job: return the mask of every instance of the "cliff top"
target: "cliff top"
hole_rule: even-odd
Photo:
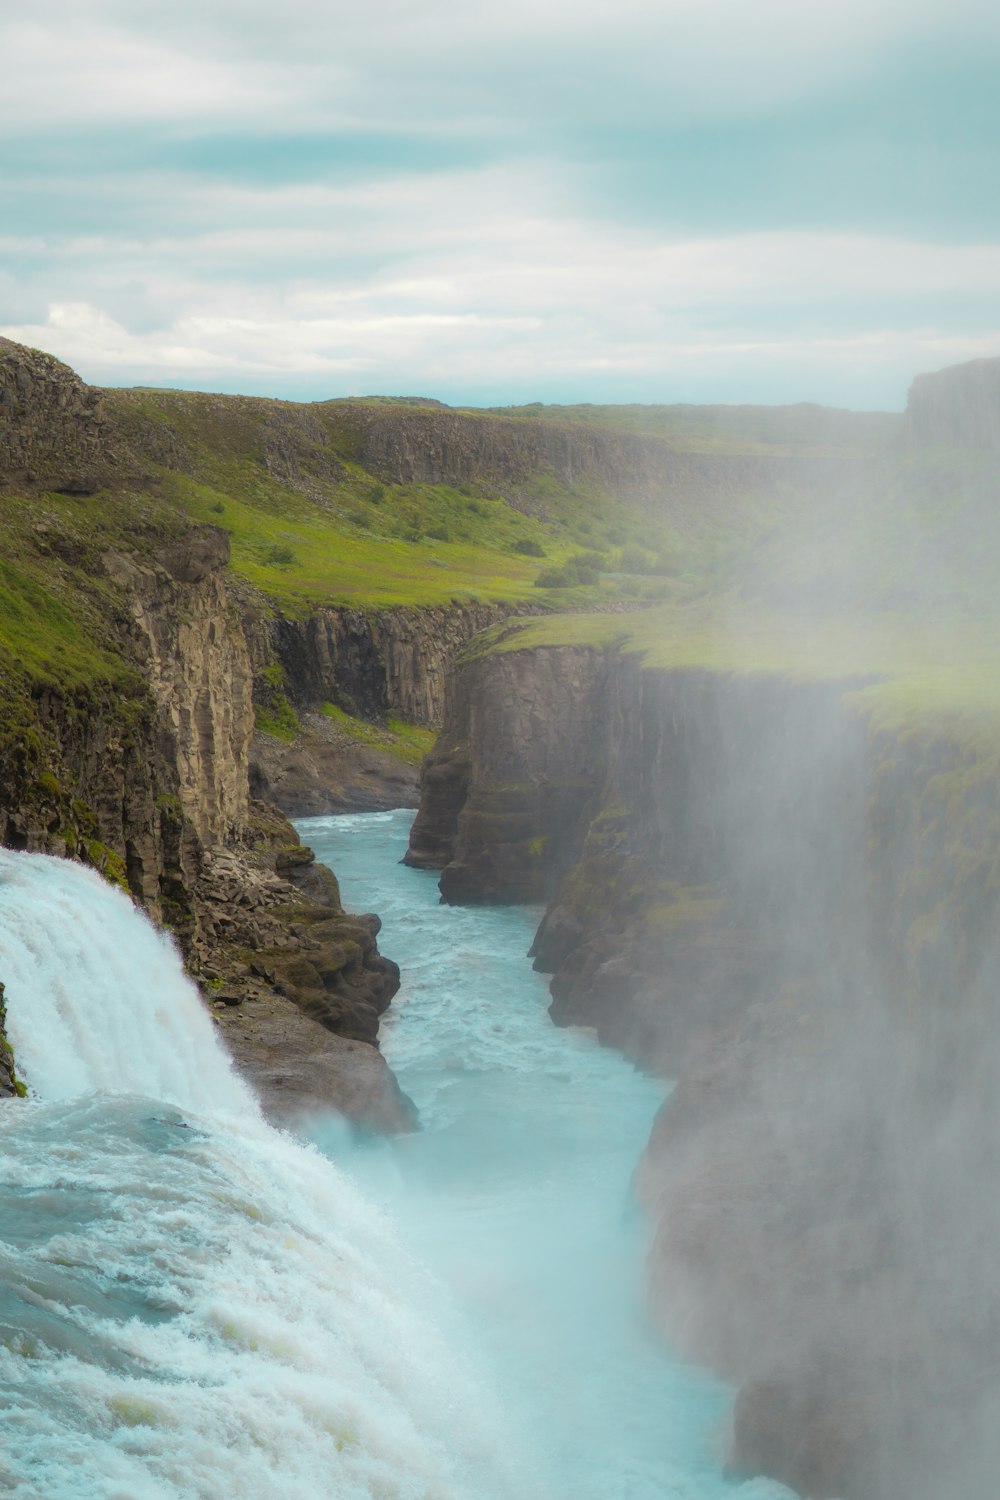
[[[808,621],[875,612],[941,618],[994,614],[1000,519],[992,438],[1000,427],[1000,361],[984,361],[916,380],[907,418],[798,407],[536,407],[464,412],[414,399],[370,398],[309,404],[169,390],[96,390],[51,356],[0,339],[0,639],[29,672],[56,680],[84,679],[115,656],[100,598],[105,555],[116,550],[148,556],[193,528],[217,527],[229,537],[231,573],[260,603],[302,616],[323,602],[372,609],[401,605],[448,605],[452,600],[519,601],[546,610],[612,610],[657,605],[693,621],[704,600],[733,598],[760,613]],[[708,663],[718,651],[686,625],[687,646]],[[606,636],[607,615],[595,624],[544,628]]]
[[[910,389],[906,417],[911,440],[924,445],[934,444],[972,449],[1000,450],[1000,358],[984,358],[917,376]]]
[[[302,614],[321,601],[376,607],[467,599],[532,601],[542,608],[612,605],[674,595],[682,578],[699,579],[769,523],[804,505],[844,462],[860,462],[883,443],[891,420],[802,408],[629,408],[457,411],[423,398],[371,398],[302,404],[258,398],[142,388],[127,390],[90,388],[57,359],[7,342],[0,345],[0,481],[12,509],[44,503],[58,528],[79,539],[99,516],[110,540],[136,545],[119,531],[123,497],[142,531],[215,523],[230,533],[233,572],[287,611]]]

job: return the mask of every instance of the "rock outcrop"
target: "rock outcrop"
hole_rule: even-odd
[[[602,784],[598,725],[607,667],[602,652],[580,651],[488,652],[456,673],[443,730],[422,771],[420,806],[405,861],[417,867],[442,868],[441,887],[445,900],[464,903],[544,900],[555,880],[576,853],[581,823]]]
[[[1000,451],[1000,358],[971,361],[939,371],[918,376],[909,390],[906,418],[907,434],[911,444],[922,447],[943,446],[958,448]]]
[[[24,1090],[17,1077],[13,1051],[6,1037],[6,1010],[4,986],[0,982],[0,1098],[11,1098],[19,1096]]]
[[[50,355],[0,338],[0,475],[25,479],[28,483],[59,492],[83,495],[92,494],[126,458],[126,449],[116,442],[105,416],[101,392],[85,384],[72,370]]]

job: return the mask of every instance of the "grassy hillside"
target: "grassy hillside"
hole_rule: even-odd
[[[81,498],[53,495],[6,494],[0,498],[0,694],[0,731],[16,730],[37,717],[36,703],[43,694],[54,692],[65,698],[86,698],[106,694],[126,716],[129,701],[143,698],[143,683],[122,649],[121,622],[115,591],[102,572],[100,557],[104,548],[128,535],[141,546],[152,536],[166,537],[177,525],[162,516],[152,528],[139,510],[121,497]]]
[[[666,466],[651,505],[648,478],[641,504],[628,483],[586,467],[569,475],[531,453],[516,454],[518,440],[539,426],[528,408],[489,427],[491,413],[446,413],[451,429],[445,444],[435,429],[444,419],[437,411],[392,401],[318,403],[312,406],[192,393],[141,390],[105,393],[106,404],[132,449],[146,460],[144,482],[161,507],[194,521],[219,524],[231,534],[234,571],[291,612],[304,612],[318,602],[370,605],[447,603],[451,598],[531,601],[546,609],[670,599],[715,582],[748,544],[810,503],[807,480],[793,472],[770,485],[755,471],[728,476],[728,490],[716,494],[712,475],[705,480],[707,493],[693,495],[690,470],[677,481],[669,471],[672,457],[697,445],[659,445],[643,461]],[[401,438],[434,451],[435,482],[388,482],[360,461],[375,417],[391,453],[394,421],[401,423]],[[766,413],[769,431],[795,440],[772,445],[772,451],[818,456],[833,452],[821,413],[804,422],[798,408]],[[558,434],[568,413],[575,427],[614,428],[615,409],[555,409],[549,422]],[[877,420],[827,413],[851,438],[850,454],[881,433]],[[735,459],[749,450],[740,423],[714,449]],[[489,449],[481,477],[458,479],[456,471],[475,471],[477,446]],[[495,480],[507,447],[515,451],[510,483]],[[652,426],[678,424],[672,408],[653,408]],[[713,409],[691,408],[701,423],[711,423]],[[623,407],[620,434],[635,426]]]
[[[22,455],[0,478],[0,675],[9,719],[49,686],[67,695],[103,684],[124,700],[139,689],[122,648],[123,623],[101,559],[115,549],[146,555],[192,525],[216,525],[230,534],[232,575],[261,602],[298,617],[323,603],[368,609],[470,600],[519,602],[559,616],[508,634],[503,645],[571,639],[623,640],[654,662],[801,673],[833,672],[892,680],[899,703],[926,695],[986,705],[994,693],[1000,518],[997,455],[953,449],[903,449],[900,418],[799,407],[526,407],[476,413],[392,400],[295,403],[160,390],[88,391],[66,368],[47,362],[45,379],[67,381],[66,419],[33,421],[30,393],[4,417],[29,433],[5,449]],[[101,420],[99,482],[82,473],[71,419],[76,398]],[[43,358],[5,345],[1,368]]]
[[[845,467],[843,484],[813,497],[799,509],[762,516],[756,534],[721,558],[713,577],[705,571],[688,592],[621,618],[578,612],[526,623],[518,622],[494,632],[494,650],[578,641],[638,652],[649,665],[776,673],[800,680],[833,677],[866,680],[861,699],[878,719],[905,722],[927,713],[961,717],[969,730],[988,721],[994,734],[1000,724],[1000,464],[995,451],[930,447],[895,451],[872,457],[864,467]]]
[[[636,404],[614,405],[583,404],[568,406],[535,404],[493,409],[497,414],[536,421],[580,424],[664,438],[680,451],[740,454],[778,453],[787,455],[865,453],[890,447],[899,435],[900,417],[889,413],[858,413],[803,403],[786,407],[740,405],[716,406],[681,404],[666,406]]]

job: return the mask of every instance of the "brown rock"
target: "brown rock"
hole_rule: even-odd
[[[218,1014],[220,1032],[237,1066],[261,1100],[265,1115],[274,1124],[294,1127],[308,1117],[335,1111],[361,1128],[392,1134],[418,1129],[417,1113],[411,1101],[403,1094],[376,1046],[332,1033],[307,1016],[297,1004],[275,993],[249,995],[237,1010],[224,1010]]]

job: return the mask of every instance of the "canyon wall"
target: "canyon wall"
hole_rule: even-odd
[[[0,473],[64,493],[90,494],[127,460],[126,448],[117,441],[100,391],[87,385],[69,368],[49,354],[23,347],[0,337]]]
[[[917,376],[909,391],[906,418],[906,429],[910,442],[918,446],[938,445],[973,450],[1000,451],[1000,360],[994,358],[971,361],[940,371]]]
[[[8,847],[80,858],[126,887],[154,919],[170,927],[230,1043],[275,1118],[290,1118],[297,1108],[343,1107],[362,1123],[390,1129],[411,1128],[414,1115],[375,1049],[379,1018],[398,987],[398,969],[377,950],[378,919],[345,914],[334,877],[315,866],[291,826],[273,809],[249,796],[250,748],[254,717],[251,647],[226,587],[227,536],[205,527],[151,548],[104,553],[99,587],[113,602],[112,626],[117,647],[128,667],[119,684],[62,692],[53,683],[33,698],[34,722],[10,730],[0,789],[0,819]],[[373,1058],[358,1056],[357,1042],[369,1043]],[[311,1038],[318,1024],[331,1036]]]
[[[302,619],[289,619],[277,612],[248,611],[244,621],[255,669],[260,673],[277,662],[282,668],[284,690],[297,706],[306,708],[329,701],[353,715],[376,720],[391,714],[419,726],[436,729],[443,719],[445,674],[453,656],[476,634],[520,609],[516,607],[456,601],[449,607],[396,607],[377,610],[345,607],[319,607]]]
[[[468,902],[542,900],[549,893],[554,875],[574,852],[581,818],[601,785],[600,761],[594,757],[606,664],[600,652],[582,651],[486,653],[455,674],[443,730],[422,771],[420,806],[411,837],[406,863],[420,867],[441,868],[444,899]]]
[[[491,413],[458,412],[436,407],[344,403],[342,411],[353,427],[356,454],[366,469],[388,484],[475,483],[495,488],[512,504],[528,513],[545,512],[535,485],[538,474],[554,476],[566,487],[587,480],[642,508],[653,511],[673,503],[682,510],[691,503],[733,519],[747,493],[811,492],[841,483],[851,449],[883,444],[892,430],[892,417],[829,412],[828,442],[842,452],[797,452],[791,442],[775,442],[769,451],[714,451],[708,443],[699,451],[671,438],[558,419],[558,409],[543,420],[528,421]]]
[[[678,1081],[654,1129],[638,1182],[656,1229],[650,1264],[653,1307],[672,1341],[740,1386],[731,1453],[736,1473],[768,1472],[807,1495],[882,1500],[903,1492],[932,1500],[960,1473],[969,1495],[988,1496],[994,1446],[971,1440],[997,1397],[984,1330],[1000,1308],[1000,1284],[989,1253],[1000,1215],[980,1191],[1000,1123],[989,1078],[997,1060],[999,779],[996,747],[948,720],[874,728],[862,683],[644,669],[638,656],[571,646],[470,655],[459,668],[442,737],[426,765],[410,859],[442,868],[442,895],[452,901],[547,899],[534,950],[537,966],[552,974],[553,1019],[588,1026],[642,1064]],[[550,715],[538,734],[531,705],[545,701]]]
[[[378,918],[345,914],[334,876],[317,867],[283,816],[250,795],[255,669],[281,663],[254,661],[261,635],[232,592],[228,574],[229,538],[221,529],[160,515],[140,487],[130,446],[107,416],[105,398],[51,357],[0,341],[0,492],[12,494],[20,516],[27,496],[37,496],[34,519],[7,550],[2,578],[4,619],[23,634],[23,656],[8,652],[0,663],[3,693],[0,831],[8,848],[78,858],[122,886],[173,935],[237,1057],[264,1092],[266,1107],[276,1116],[341,1103],[364,1124],[410,1129],[414,1115],[375,1050],[379,1018],[398,986],[398,969],[377,950]],[[78,498],[83,526],[71,536],[50,519],[43,496],[50,489]],[[415,687],[405,673],[406,640],[396,652],[395,684],[434,709],[434,663]],[[316,681],[342,670],[331,649],[311,668]],[[10,1054],[0,1046],[0,1088],[10,1093],[15,1080]],[[102,482],[119,488],[92,499]]]

